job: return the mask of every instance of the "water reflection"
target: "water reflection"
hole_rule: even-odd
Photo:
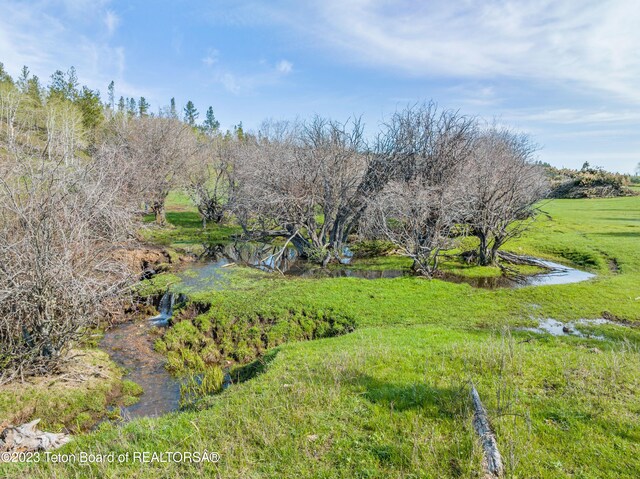
[[[295,276],[308,278],[339,277],[349,277],[367,279],[396,278],[413,274],[409,269],[368,269],[359,268],[357,262],[352,260],[352,254],[346,247],[338,265],[332,264],[327,268],[322,268],[316,264],[300,258],[295,248],[291,247],[284,248],[268,243],[237,242],[239,243],[206,245],[201,264],[192,266],[182,277],[185,287],[207,287],[216,289],[223,287],[227,279],[224,268],[233,264],[249,266],[268,272],[279,272],[287,276]],[[545,272],[533,275],[502,275],[494,277],[469,277],[446,272],[441,272],[437,279],[455,283],[465,283],[477,288],[491,289],[566,284],[588,280],[596,275],[546,260],[529,258],[540,266],[546,268]]]
[[[604,336],[587,332],[583,332],[576,328],[576,326],[587,326],[610,325],[624,326],[603,318],[591,319],[581,319],[565,323],[549,318],[545,319],[540,319],[537,327],[530,327],[516,328],[516,330],[533,332],[540,334],[549,334],[553,336],[578,336],[576,337],[604,340]]]

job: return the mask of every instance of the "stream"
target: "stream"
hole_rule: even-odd
[[[360,268],[357,264],[357,260],[353,261],[351,252],[346,248],[340,265],[332,265],[328,268],[324,268],[300,258],[294,248],[288,248],[282,255],[279,248],[269,244],[237,243],[222,245],[208,245],[203,261],[192,264],[188,271],[179,274],[185,287],[197,289],[210,288],[218,289],[223,288],[229,271],[228,267],[235,264],[252,267],[269,272],[278,272],[284,275],[308,278],[349,277],[372,280],[386,278],[395,278],[414,275],[409,269]],[[504,275],[493,277],[468,277],[443,271],[437,279],[455,283],[466,283],[476,288],[489,289],[568,284],[584,281],[596,276],[593,274],[550,261],[536,258],[527,258],[548,270],[534,275]]]
[[[153,350],[153,342],[163,328],[168,326],[176,299],[183,300],[168,291],[161,299],[158,308],[160,314],[145,321],[126,322],[112,328],[105,333],[100,345],[116,363],[127,371],[126,378],[140,385],[144,391],[137,403],[121,408],[121,417],[126,420],[147,416],[157,416],[178,410],[180,401],[180,380],[168,372],[165,367],[165,356]],[[238,243],[225,245],[214,245],[207,248],[204,260],[189,265],[187,269],[178,273],[182,281],[182,286],[188,291],[225,288],[233,271],[232,266],[236,264],[254,267],[266,271],[278,271],[284,275],[310,278],[331,277],[351,277],[372,280],[383,278],[394,278],[411,275],[410,271],[399,269],[360,269],[354,266],[350,253],[347,249],[340,265],[325,270],[298,258],[294,249],[288,249],[280,256],[279,249],[267,244]],[[529,276],[502,276],[490,278],[471,278],[445,273],[440,279],[457,283],[467,283],[476,288],[518,288],[526,286],[556,285],[586,281],[595,275],[545,260],[536,260],[549,271]],[[544,323],[533,332],[548,332]],[[549,324],[554,333],[559,327]],[[224,382],[228,386],[228,377]]]
[[[167,327],[168,320],[171,316],[174,302],[174,295],[168,292],[162,297],[159,307],[160,314],[146,321],[129,321],[113,327],[106,332],[100,344],[101,349],[107,352],[115,363],[127,371],[126,378],[136,383],[142,387],[144,392],[135,404],[121,407],[121,417],[125,420],[141,417],[155,417],[178,409],[180,398],[180,380],[169,373],[165,367],[165,356],[153,350],[153,342],[157,336],[153,329]]]

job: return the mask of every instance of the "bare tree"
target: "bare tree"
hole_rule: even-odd
[[[463,188],[462,174],[473,149],[475,133],[475,121],[448,110],[441,110],[433,103],[414,106],[394,115],[379,140],[377,150],[387,158],[387,163],[394,165],[394,178],[381,194],[371,199],[369,216],[380,235],[397,245],[408,256],[413,259],[413,270],[422,275],[431,277],[438,268],[438,257],[441,250],[452,246],[452,238],[463,216],[467,196]]]
[[[369,151],[363,139],[363,127],[359,120],[344,124],[317,117],[307,123],[266,123],[255,140],[248,142],[239,166],[239,188],[235,211],[246,230],[287,236],[302,255],[325,264],[341,255],[345,241],[356,225],[365,207],[368,196],[380,190],[387,180],[379,172],[382,162]]]
[[[7,148],[11,151],[16,145],[16,140],[20,130],[19,113],[20,107],[23,102],[23,94],[11,83],[4,82],[0,84],[0,120]]]
[[[47,102],[45,109],[45,117],[47,136],[47,144],[46,148],[50,162],[55,157],[62,156],[67,167],[74,161],[76,152],[84,136],[84,132],[82,126],[82,114],[73,103],[65,99],[58,99],[54,97]]]
[[[228,209],[235,192],[235,180],[234,171],[239,148],[238,140],[228,137],[217,136],[212,138],[208,137],[200,139],[196,153],[192,156],[187,166],[186,191],[196,206],[202,218],[203,228],[210,222],[220,223]]]
[[[510,239],[520,234],[528,223],[524,220],[532,218],[534,211],[534,204],[546,195],[548,187],[545,175],[541,167],[533,163],[533,155],[536,149],[527,136],[503,129],[493,127],[482,133],[477,139],[467,174],[469,200],[467,204],[466,221],[470,228],[471,233],[479,239],[478,260],[479,265],[495,264],[497,251]]]
[[[45,157],[35,158],[16,149],[15,155],[0,167],[0,384],[18,375],[49,372],[61,359],[66,348],[86,331],[86,327],[100,317],[105,300],[118,294],[133,278],[125,265],[116,260],[113,250],[126,239],[130,230],[130,211],[122,204],[119,185],[124,184],[115,163],[107,155],[99,162],[87,161],[73,168],[66,166],[63,157],[51,163]]]
[[[126,146],[126,154],[129,161],[136,165],[136,179],[139,189],[155,216],[156,222],[161,225],[166,224],[165,205],[165,200],[170,191],[180,183],[187,160],[195,153],[196,149],[195,137],[192,129],[176,118],[150,117],[133,118],[118,124],[120,139]]]

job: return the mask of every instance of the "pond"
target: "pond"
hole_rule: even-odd
[[[353,259],[351,252],[346,248],[340,263],[324,268],[300,258],[294,248],[288,248],[283,251],[278,247],[265,243],[261,244],[244,242],[246,243],[207,245],[201,261],[190,266],[188,270],[180,274],[184,287],[197,289],[206,288],[221,289],[228,280],[229,266],[237,265],[249,266],[268,272],[278,272],[284,275],[308,278],[351,277],[371,280],[385,278],[397,278],[414,274],[408,269],[394,269],[369,267],[365,268],[360,267],[357,259]],[[491,289],[502,288],[519,288],[527,286],[560,285],[579,282],[594,278],[593,274],[546,260],[534,258],[527,258],[547,271],[533,275],[517,275],[513,274],[490,277],[469,277],[446,272],[440,273],[437,279],[455,283],[465,283],[477,288]]]

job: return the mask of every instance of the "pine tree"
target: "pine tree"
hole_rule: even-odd
[[[150,105],[146,100],[144,97],[140,97],[140,99],[138,103],[138,108],[140,117],[147,116],[149,111]]]
[[[74,67],[71,67],[65,75],[61,70],[56,70],[51,76],[51,82],[49,86],[49,97],[56,97],[60,99],[66,99],[74,102],[79,96],[77,75]],[[25,66],[23,70],[23,75],[29,73]],[[28,74],[25,80],[25,86],[28,79]]]
[[[123,113],[124,113],[125,109],[125,100],[123,96],[121,96],[118,103],[118,112]]]
[[[61,99],[65,97],[65,88],[66,84],[65,77],[64,73],[60,70],[56,70],[51,76],[51,82],[48,88],[48,94],[49,98],[57,98]]]
[[[196,120],[199,115],[199,113],[195,107],[195,106],[191,100],[189,100],[186,105],[184,109],[184,122],[193,127],[195,124]]]
[[[0,62],[0,84],[6,83],[7,84],[13,85],[13,80],[9,74],[6,71],[2,62]]]
[[[66,80],[65,95],[67,99],[74,101],[78,98],[79,94],[79,89],[78,91],[79,84],[76,72],[75,67],[71,66],[69,70],[67,71]]]
[[[108,90],[108,106],[110,107],[112,111],[115,110],[115,85],[113,80],[109,83]]]
[[[27,81],[26,92],[27,97],[31,101],[34,106],[38,107],[42,107],[42,100],[43,90],[38,77],[34,75]]]
[[[30,74],[29,70],[27,66],[23,66],[21,73],[16,83],[19,89],[23,92],[25,92],[27,87],[28,79],[29,81]]]
[[[203,123],[205,133],[211,134],[219,130],[220,125],[219,121],[216,119],[213,111],[213,107],[209,106],[206,112],[205,119]]]
[[[170,117],[173,118],[177,118],[177,114],[175,98],[172,97],[170,101]]]
[[[244,134],[242,121],[238,123],[240,124],[234,126],[234,133],[238,140],[243,140],[244,138]]]
[[[131,99],[127,99],[128,107],[127,105],[128,114],[131,116],[136,116],[137,110],[137,104],[134,98],[129,98]]]
[[[84,85],[79,95],[76,102],[82,114],[82,122],[86,129],[92,130],[102,122],[103,118],[103,110],[100,98],[100,94],[98,91],[94,91],[85,86]]]

